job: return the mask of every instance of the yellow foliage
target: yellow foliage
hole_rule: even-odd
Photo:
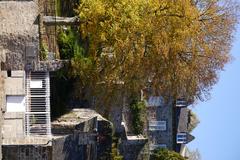
[[[99,82],[104,82],[108,88],[106,90],[111,90],[111,95],[116,82],[123,81],[122,88],[128,92],[137,92],[145,86],[151,81],[152,87],[175,96],[183,95],[187,97],[201,98],[203,95],[207,94],[212,85],[216,83],[218,73],[230,59],[229,50],[232,39],[232,35],[236,21],[236,12],[237,5],[227,1],[193,0],[163,0],[159,1],[153,0],[83,0],[76,11],[82,22],[79,28],[83,39],[89,38],[89,49],[87,54],[93,61],[89,75],[82,76],[82,80],[96,89]],[[74,73],[80,75],[81,66],[73,65]]]

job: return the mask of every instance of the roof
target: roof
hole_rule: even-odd
[[[188,132],[188,125],[189,109],[187,108],[179,108],[177,114],[177,124],[176,122],[177,126],[177,132]]]
[[[54,121],[52,123],[52,134],[56,136],[57,135],[66,135],[71,134],[75,131],[81,132],[96,133],[96,132],[98,129],[99,121],[104,122],[111,123],[108,121],[99,114],[93,110],[92,109],[88,109],[82,108],[80,109],[74,109],[63,115]]]
[[[194,136],[188,133],[187,134],[187,143],[188,143],[194,140],[196,138]]]
[[[187,133],[187,143],[188,143],[195,139],[195,137],[188,133],[188,129],[189,117],[190,110],[187,108],[178,108],[176,113],[177,118],[176,121],[177,119],[176,125],[177,123],[177,133],[178,133],[182,132]]]
[[[104,120],[102,121],[106,121],[108,120],[104,118],[94,110],[90,109],[83,108],[79,108],[77,109],[73,109],[67,113],[58,118],[51,123],[54,125],[70,125],[68,126],[78,125],[78,124],[89,120],[95,117],[97,117],[98,122],[99,121]]]

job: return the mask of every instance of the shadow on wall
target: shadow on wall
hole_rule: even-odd
[[[66,107],[68,102],[70,98],[70,94],[73,87],[72,85],[72,81],[71,80],[67,80],[63,78],[58,77],[56,74],[57,73],[51,73],[50,83],[51,83],[50,87],[51,93],[50,99],[51,107],[51,120],[53,120],[57,118],[66,113],[67,109]]]
[[[56,1],[57,3],[57,12],[58,16],[69,17],[71,17],[75,15],[74,8],[76,8],[76,5],[80,3],[78,2],[81,0],[58,0]]]
[[[96,145],[94,144],[79,144],[80,138],[78,135],[69,135],[69,136],[59,139],[53,141],[53,159],[62,160],[93,160],[95,159],[94,155],[96,155]]]

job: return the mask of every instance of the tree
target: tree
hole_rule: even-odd
[[[201,156],[197,148],[196,150],[190,151],[190,154],[188,158],[190,160],[201,160]]]
[[[188,132],[190,132],[197,127],[197,126],[200,122],[196,114],[191,110],[189,112],[189,119],[188,128]]]
[[[184,160],[186,159],[182,157],[179,153],[165,149],[158,149],[154,150],[153,154],[150,155],[150,160]]]
[[[72,58],[71,63],[72,68],[71,72],[71,76],[80,77],[79,84],[82,88],[88,88],[92,91],[91,95],[96,95],[100,92],[104,92],[105,97],[100,98],[102,102],[114,96],[119,87],[129,94],[135,94],[150,83],[153,88],[174,97],[183,96],[189,99],[198,99],[203,100],[208,98],[211,87],[217,82],[219,71],[223,70],[225,65],[231,58],[229,52],[231,45],[233,32],[237,19],[236,13],[238,5],[230,1],[226,0],[219,1],[215,0],[161,0],[163,1],[149,0],[82,0],[79,6],[76,10],[81,22],[79,29],[83,50]]]

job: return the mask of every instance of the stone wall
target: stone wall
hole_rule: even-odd
[[[52,160],[51,155],[51,151],[53,149],[49,146],[45,146],[27,145],[21,145],[17,146],[11,145],[13,146],[3,146],[2,153],[3,151],[3,160]]]
[[[121,155],[125,156],[124,157],[124,160],[146,160],[148,159],[148,155],[149,155],[147,151],[148,149],[147,150],[148,145],[144,143],[137,143],[133,144],[132,142],[125,140],[120,144],[120,151]],[[145,152],[147,153],[144,153]]]
[[[36,63],[34,63],[33,68],[33,70],[40,71],[55,71],[60,69],[69,64],[69,61],[67,60],[54,60],[50,61],[40,61]]]
[[[57,160],[62,160],[65,156],[65,159],[78,160],[86,159],[92,160],[99,159],[106,160],[110,159],[111,155],[112,139],[112,124],[95,111],[91,109],[86,109],[80,108],[82,109],[74,109],[63,115],[52,122],[52,133],[59,138],[54,139],[53,144],[53,155],[58,153],[60,155]]]
[[[0,1],[0,47],[4,51],[6,62],[1,64],[2,70],[23,70],[25,62],[27,58],[26,57],[27,52],[31,52],[30,55],[35,57],[32,60],[36,59],[36,53],[37,55],[39,41],[38,40],[39,35],[38,24],[38,4],[36,0],[32,1]]]
[[[75,134],[70,135],[59,138],[53,140],[52,145],[53,152],[52,153],[52,159],[55,160],[96,160],[96,155],[97,157],[96,150],[96,138],[95,140],[93,139],[97,137],[96,136],[92,136],[85,134],[79,134],[75,133]],[[82,140],[84,140],[85,144],[81,141]]]
[[[24,136],[24,114],[19,112],[20,113],[14,112],[6,112],[4,115],[4,119],[2,131],[3,137],[3,139],[19,138]]]
[[[63,124],[57,123],[55,120],[52,124],[52,134],[55,135],[63,135],[72,134],[76,131],[86,133],[91,133],[96,132],[97,122],[97,117],[92,117],[94,118],[88,119],[85,121],[76,125],[77,124],[72,124],[71,126],[71,121],[66,118],[65,121],[70,123]]]
[[[149,159],[149,148],[148,139],[142,135],[127,135],[126,130],[126,125],[124,124],[122,124],[123,131],[121,134],[121,141],[119,147],[120,152],[121,154],[124,158],[124,160],[145,160]]]
[[[60,138],[59,136],[55,139],[54,139],[52,144],[53,150],[53,160],[64,160],[68,159],[75,160],[94,160],[99,159],[106,160],[110,159],[112,140],[112,126],[110,122],[105,120],[98,120],[97,127],[97,132],[90,126],[96,126],[91,123],[91,121],[87,121],[87,123],[83,123],[72,128],[75,128],[71,130],[72,129],[68,128],[61,131],[60,132],[60,128],[54,129],[53,130],[54,133],[58,133],[58,136],[60,133]],[[63,135],[64,133],[68,135]]]
[[[11,71],[11,76],[8,77],[7,75],[7,71],[2,71],[2,73],[4,77],[4,83],[5,95],[25,95],[25,81],[24,83],[25,77],[24,79],[25,75],[25,71],[21,70],[22,71]]]
[[[38,5],[37,0],[31,1],[0,1],[0,60],[1,64],[0,66],[0,70],[24,70],[28,54],[32,58],[36,59],[38,48],[39,41],[38,40],[38,31],[39,33],[38,24]],[[4,128],[3,133],[5,133],[4,137],[9,137],[13,138],[23,134],[23,125],[22,121],[23,117],[21,115],[15,116],[16,121],[10,121],[13,119],[13,115],[2,114],[2,111],[5,112],[6,101],[6,94],[14,93],[17,95],[24,93],[23,80],[22,78],[12,79],[6,77],[6,72],[0,72],[5,75],[0,79],[1,81],[4,79],[6,80],[4,85],[0,82],[1,102],[1,112],[0,116],[1,118],[0,122],[1,126],[0,128],[2,133],[3,118],[4,116],[8,119],[4,123]],[[12,152],[6,153],[8,158],[4,158],[9,160],[20,159],[25,159],[22,157],[16,157],[16,158],[9,156],[12,154],[19,155],[15,153],[20,152],[19,148],[13,146],[9,148],[4,147],[3,150]],[[0,142],[2,139],[2,135],[1,133]],[[1,153],[0,154],[0,160],[1,158]]]
[[[97,159],[102,160],[109,160],[111,156],[112,142],[113,128],[112,124],[108,121],[100,120],[102,121],[98,121],[98,136],[97,153]]]

